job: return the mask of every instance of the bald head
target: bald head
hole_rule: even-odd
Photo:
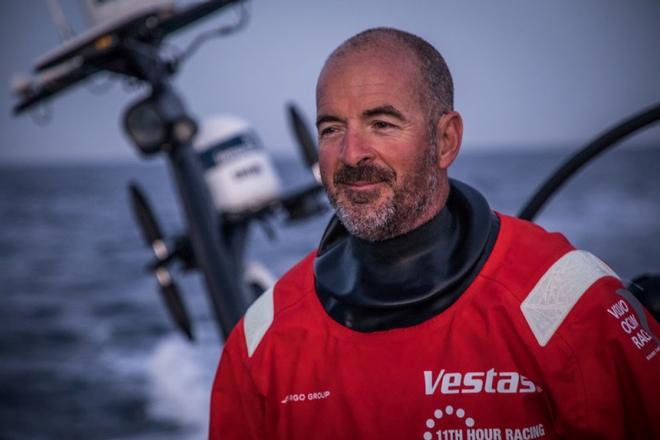
[[[365,30],[348,39],[332,52],[328,58],[324,68],[357,52],[368,52],[381,49],[390,50],[394,52],[401,52],[408,55],[418,71],[419,83],[416,88],[420,94],[421,104],[425,106],[432,121],[428,122],[434,122],[444,113],[453,110],[453,83],[447,64],[439,52],[429,43],[416,35],[396,29],[382,27]]]

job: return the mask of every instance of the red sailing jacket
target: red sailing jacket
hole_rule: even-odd
[[[549,234],[536,225],[500,215],[501,225],[496,245],[478,277],[455,303],[437,316],[416,326],[369,333],[355,332],[335,322],[325,313],[314,291],[313,253],[293,268],[253,304],[226,342],[212,393],[210,439],[397,439],[436,440],[569,438],[574,439],[660,439],[660,364],[659,325],[624,288],[612,271],[590,253],[575,250],[560,234]]]

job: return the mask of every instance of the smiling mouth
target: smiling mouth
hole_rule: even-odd
[[[384,187],[381,185],[387,182],[381,181],[372,182],[362,181],[357,182],[343,183],[337,185],[338,194],[341,194],[341,198],[353,205],[363,205],[373,203],[382,198]]]
[[[339,183],[337,186],[340,191],[342,190],[349,194],[372,194],[372,196],[376,196],[376,194],[381,194],[383,189],[387,182],[381,180],[377,181],[360,181]]]
[[[383,181],[357,181],[355,182],[350,182],[342,183],[340,184],[351,188],[367,188],[375,186],[381,184],[386,183]]]

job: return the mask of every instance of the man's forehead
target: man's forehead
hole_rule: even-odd
[[[356,78],[354,77],[346,81],[339,79],[326,81],[318,88],[316,101],[317,113],[346,114],[369,116],[373,109],[397,109],[401,111],[416,106],[417,95],[409,82],[395,76],[383,76],[380,72],[376,72],[371,75],[367,74]]]

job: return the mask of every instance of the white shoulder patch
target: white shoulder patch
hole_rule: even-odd
[[[554,263],[540,279],[521,304],[521,310],[537,340],[541,346],[545,346],[573,307],[588,288],[598,280],[603,277],[609,276],[618,277],[606,264],[590,253],[585,251],[575,250],[567,253]]]
[[[273,286],[260,296],[248,309],[244,318],[244,330],[246,341],[248,357],[251,357],[254,352],[273,321],[274,313]]]

